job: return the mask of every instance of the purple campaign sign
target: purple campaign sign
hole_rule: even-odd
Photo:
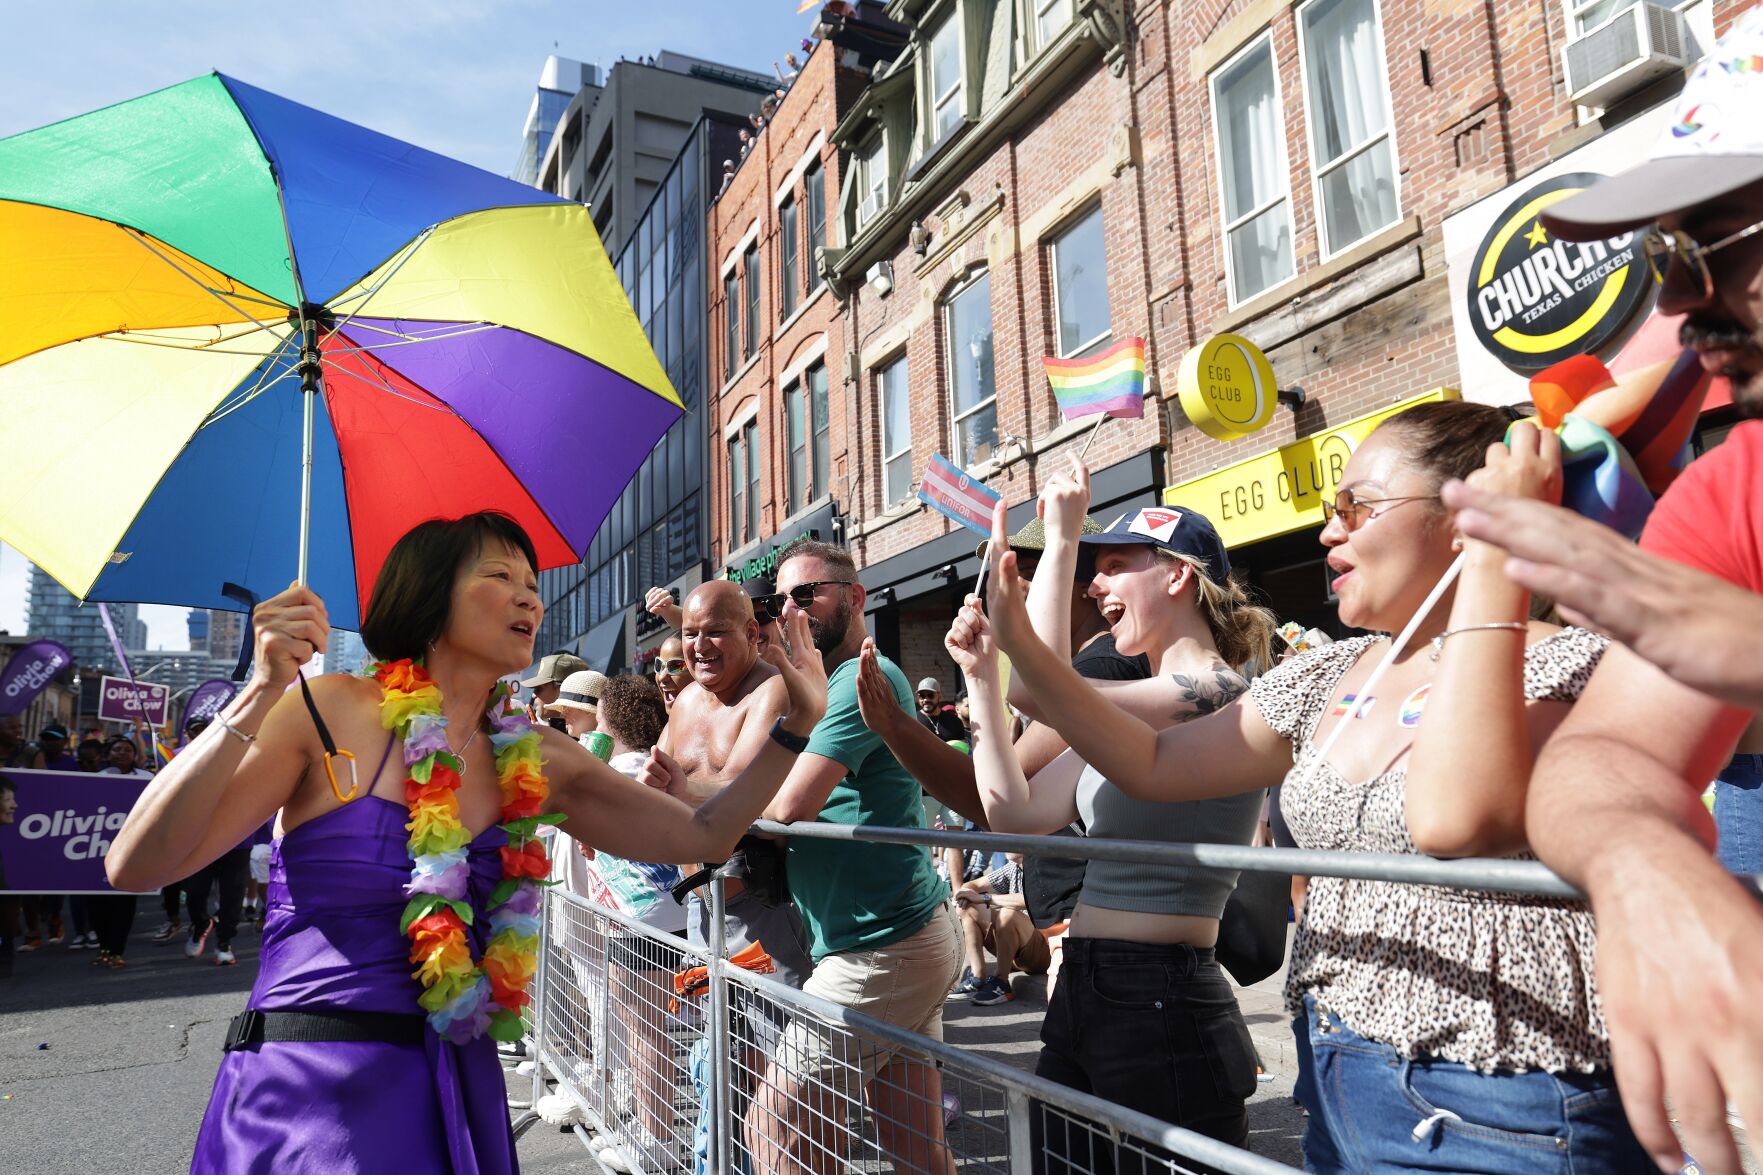
[[[0,716],[20,715],[59,672],[72,663],[72,656],[65,647],[55,641],[41,640],[22,646],[0,671]]]
[[[185,707],[183,723],[186,727],[194,720],[211,721],[232,698],[239,687],[228,679],[211,679],[200,684],[195,690]]]
[[[12,824],[0,824],[0,893],[112,893],[104,871],[104,853],[151,778],[72,772],[8,770],[3,773],[16,787],[17,810]]]
[[[155,726],[164,724],[171,692],[169,686],[145,682],[131,682],[126,679],[107,676],[102,677],[99,716],[101,720],[131,723],[140,718]]]

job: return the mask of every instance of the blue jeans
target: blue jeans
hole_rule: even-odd
[[[1539,1175],[1623,1175],[1656,1171],[1627,1124],[1613,1077],[1606,1071],[1593,1074],[1530,1072],[1485,1074],[1457,1063],[1423,1057],[1409,1061],[1390,1046],[1364,1039],[1307,993],[1305,1018],[1293,1021],[1300,1069],[1295,1096],[1311,1112],[1302,1146],[1307,1172],[1371,1175],[1421,1171]]]
[[[1716,780],[1713,814],[1718,830],[1718,858],[1723,867],[1734,874],[1763,874],[1763,785],[1763,754],[1737,754]]]

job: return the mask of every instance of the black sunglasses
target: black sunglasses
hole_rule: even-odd
[[[780,593],[755,596],[751,598],[755,618],[761,625],[781,617],[786,597]]]
[[[798,584],[789,591],[788,595],[800,608],[807,608],[813,604],[816,594],[816,589],[822,586],[851,585],[856,581],[829,580],[827,581],[814,581]]]

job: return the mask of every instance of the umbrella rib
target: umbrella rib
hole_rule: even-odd
[[[235,392],[235,397],[230,403],[224,402],[210,413],[198,427],[199,430],[208,427],[234,412],[246,406],[266,390],[266,385],[296,369],[297,361],[285,357],[285,351],[281,348],[271,354],[271,365],[266,367],[253,386],[241,393]],[[272,366],[278,362],[282,364],[278,371]]]
[[[350,354],[367,353],[400,346],[417,345],[498,329],[494,324],[486,323],[471,324],[467,329],[418,337],[407,338],[399,341],[330,349],[333,354]]]
[[[145,234],[127,226],[121,226],[139,243],[176,271],[245,319],[254,323],[261,329],[271,329],[271,324],[248,312],[232,300],[198,278],[154,245]],[[241,300],[252,301],[257,300],[245,298],[241,296]],[[283,304],[271,303],[279,308]]]
[[[358,303],[341,322],[337,323],[323,338],[327,341],[334,338],[360,314],[374,295],[387,284],[408,261],[436,229],[432,224],[406,246],[397,260],[381,280],[357,297],[347,300]]]
[[[220,348],[209,345],[191,346],[168,342],[161,342],[127,333],[112,332],[91,337],[98,341],[109,341],[129,343],[136,345],[151,346],[190,351],[203,350],[212,354],[223,354],[249,356],[263,358],[266,353],[260,350],[251,350]]]
[[[361,365],[363,370],[357,371],[336,362],[325,355],[320,361],[325,365],[345,375],[370,381],[388,394],[426,409],[442,412],[451,412],[446,407],[417,399],[399,391],[381,376],[365,364]]]

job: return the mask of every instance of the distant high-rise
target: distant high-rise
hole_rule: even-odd
[[[208,611],[208,633],[207,652],[216,660],[231,660],[237,658],[241,649],[246,628],[246,617],[243,613],[214,609]]]
[[[188,612],[186,620],[190,650],[200,652],[207,652],[209,639],[209,611],[205,609],[192,609]]]
[[[329,647],[324,655],[323,670],[326,674],[335,673],[357,674],[361,672],[369,658],[366,648],[359,634],[346,630],[332,630],[329,640]]]
[[[70,650],[77,666],[115,671],[121,670],[110,641],[104,630],[96,603],[84,605],[46,572],[33,565],[27,607],[27,630],[29,635],[58,641]],[[138,616],[138,605],[133,603],[110,603],[108,608],[119,638],[125,648],[142,648],[147,642],[147,626]]]
[[[598,90],[601,84],[599,67],[552,54],[547,58],[524,125],[520,154],[511,177],[521,183],[536,187],[540,168],[559,120],[577,93],[588,87]]]

